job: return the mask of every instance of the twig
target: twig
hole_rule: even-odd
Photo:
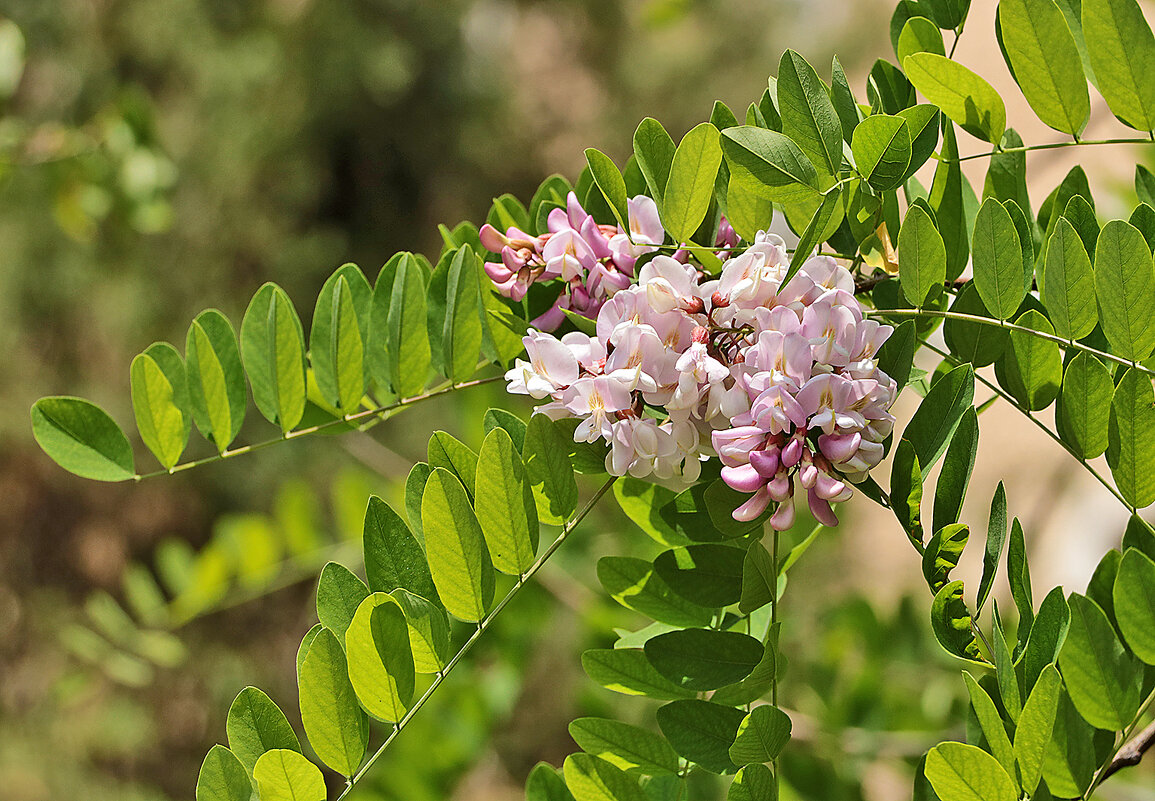
[[[1099,782],[1103,781],[1114,773],[1124,768],[1138,765],[1146,751],[1155,745],[1155,722],[1153,722],[1125,743],[1105,769],[1099,778]]]

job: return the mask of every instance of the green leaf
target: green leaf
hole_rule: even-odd
[[[424,543],[424,535],[421,523],[421,503],[426,482],[433,468],[424,462],[417,462],[411,469],[406,479],[405,492],[405,506],[410,528],[419,543]]]
[[[789,137],[779,132],[752,126],[740,126],[722,131],[721,143],[724,154],[732,175],[745,173],[762,185],[772,190],[770,197],[776,200],[783,200],[797,195],[800,190],[807,194],[817,190],[819,185],[816,170],[810,160]]]
[[[661,700],[681,699],[694,697],[694,692],[676,685],[657,672],[646,657],[642,649],[594,649],[585,651],[581,658],[583,669],[594,682],[614,692],[629,695],[642,695]]]
[[[539,521],[551,525],[562,525],[576,508],[578,496],[572,465],[568,457],[569,443],[552,420],[542,414],[533,414],[528,424],[523,456],[537,508]]]
[[[1114,388],[1110,372],[1096,357],[1081,351],[1071,359],[1065,370],[1057,411],[1058,425],[1064,440],[1078,458],[1089,459],[1099,456],[1107,449],[1109,442],[1109,424]]]
[[[736,775],[728,791],[727,801],[777,801],[777,792],[772,770],[763,764],[755,763],[744,766]]]
[[[388,505],[377,496],[370,496],[364,522],[363,543],[366,576],[369,589],[375,592],[390,592],[398,588],[403,588],[435,602],[438,598],[423,550],[401,517]]]
[[[1072,224],[1065,218],[1059,218],[1047,243],[1041,278],[1041,299],[1046,307],[1057,334],[1062,337],[1074,340],[1083,338],[1093,330],[1098,320],[1096,306],[1087,301],[1095,292],[1095,280],[1087,250]]]
[[[1008,774],[994,758],[975,746],[952,742],[945,742],[931,749],[927,755],[925,773],[935,792],[944,801],[1017,801],[1018,797],[1014,783]]]
[[[588,754],[573,754],[566,758],[563,768],[566,782],[576,801],[647,801],[646,795],[636,781],[610,762]]]
[[[1025,97],[1038,117],[1047,125],[1059,131],[1077,136],[1084,128],[1089,117],[1090,107],[1087,83],[1078,49],[1061,11],[1052,0],[1000,0],[998,11],[1006,58]]]
[[[422,521],[429,564],[433,580],[447,611],[464,621],[481,621],[494,596],[494,572],[480,526],[470,505],[465,489],[454,475],[439,466],[429,475],[422,501]]]
[[[1155,177],[1149,169],[1141,164],[1137,164],[1135,172],[1134,183],[1137,196],[1140,202],[1155,207]]]
[[[1000,96],[985,80],[961,64],[933,53],[916,53],[906,58],[903,63],[906,75],[919,92],[968,133],[993,144],[998,144],[1007,125],[1005,106]]]
[[[932,528],[936,531],[958,519],[974,465],[979,441],[979,429],[977,415],[973,408],[966,410],[948,446],[936,488],[933,507]]]
[[[903,437],[895,449],[895,455],[892,464],[890,494],[892,507],[898,520],[918,549],[922,551],[923,527],[921,516],[921,506],[923,494],[923,474],[913,447],[909,441]]]
[[[843,220],[842,191],[839,185],[836,185],[821,195],[821,203],[813,214],[799,239],[788,269],[781,282],[784,287],[811,256],[819,245],[833,235]]]
[[[456,438],[444,431],[434,431],[428,442],[427,459],[431,468],[442,468],[449,471],[462,483],[471,499],[475,496],[478,455],[473,450]]]
[[[1056,661],[1068,632],[1070,621],[1070,612],[1061,587],[1056,587],[1051,590],[1044,599],[1032,624],[1030,634],[1021,658],[1021,663],[1025,689],[1030,692],[1045,668]]]
[[[365,392],[366,378],[366,345],[372,295],[367,281],[356,265],[346,264],[337,270],[326,282],[319,294],[310,332],[310,356],[318,386],[325,400],[339,411],[347,414],[357,409]]]
[[[1089,58],[1099,90],[1113,113],[1128,126],[1138,130],[1149,131],[1155,128],[1155,85],[1150,78],[1150,71],[1155,62],[1155,39],[1136,0],[1082,0],[1082,26]]]
[[[450,622],[447,614],[438,604],[403,588],[396,588],[390,594],[403,610],[408,628],[409,643],[412,651],[415,671],[422,674],[436,673],[443,669],[447,663],[450,640],[449,628]]]
[[[718,129],[709,123],[701,123],[686,134],[673,157],[669,175],[663,194],[661,217],[663,225],[677,243],[688,243],[705,216],[713,196],[715,180],[722,158]]]
[[[996,602],[991,644],[996,671],[996,678],[1003,705],[1011,722],[1017,722],[1022,709],[1022,693],[1010,650],[1003,632]]]
[[[841,171],[843,134],[840,121],[832,103],[827,89],[814,70],[802,56],[793,50],[787,50],[780,60],[777,89],[782,121],[782,133],[794,141],[813,163],[833,177]]]
[[[368,724],[349,679],[345,655],[336,635],[326,627],[317,633],[308,649],[300,668],[298,681],[302,723],[314,752],[329,767],[345,776],[352,776],[360,765],[368,742]],[[256,769],[259,784],[260,759]]]
[[[526,779],[526,801],[575,801],[559,771],[549,764],[542,762],[534,766]]]
[[[1014,752],[1019,768],[1023,790],[1029,795],[1033,795],[1041,778],[1045,752],[1053,731],[1063,679],[1053,665],[1048,665],[1041,673],[1018,719],[1014,742]]]
[[[979,657],[978,645],[971,629],[971,618],[963,597],[963,581],[954,581],[940,588],[933,601],[930,614],[933,633],[940,644],[947,652],[955,656],[974,661]]]
[[[491,408],[485,412],[483,419],[483,428],[485,435],[496,428],[503,428],[509,435],[518,453],[523,451],[527,427],[526,423],[518,416],[503,409]]]
[[[373,593],[361,603],[345,635],[348,663],[349,679],[364,709],[376,719],[396,723],[405,715],[412,700],[415,681],[414,657],[410,645],[409,631],[404,611],[394,598],[385,593]]]
[[[1113,587],[1113,594],[1115,614],[1121,632],[1132,652],[1147,664],[1155,664],[1155,562],[1135,548],[1128,548],[1124,554]]]
[[[679,686],[698,691],[714,690],[739,681],[749,675],[763,656],[763,646],[756,638],[736,632],[695,628],[671,632],[653,637],[645,643],[644,650],[647,658],[659,673]]]
[[[598,560],[597,567],[598,579],[609,594],[622,605],[646,615],[658,621],[677,626],[707,626],[712,616],[711,610],[688,601],[672,591],[663,579],[656,574],[651,564],[645,560],[631,557],[606,556]]]
[[[907,122],[912,144],[912,156],[904,178],[908,178],[929,159],[938,144],[940,115],[937,107],[929,104],[920,104],[897,111],[897,115]]]
[[[730,173],[726,193],[726,213],[727,219],[741,238],[751,242],[759,230],[769,230],[773,217],[773,203],[768,190],[747,171],[742,170]]]
[[[247,770],[237,757],[227,748],[218,744],[210,749],[201,766],[196,785],[195,795],[196,801],[249,801],[252,791],[252,784]]]
[[[983,562],[983,570],[976,599],[976,614],[981,610],[987,599],[995,577],[1007,536],[1007,505],[1005,489],[1000,480],[993,497],[990,510]]]
[[[1017,517],[1012,520],[1006,563],[1008,581],[1013,600],[1019,615],[1019,634],[1025,636],[1029,632],[1033,618],[1033,604],[1031,583],[1027,558],[1024,532]]]
[[[343,641],[345,633],[362,601],[370,594],[367,586],[347,568],[335,562],[328,562],[322,570],[317,587],[317,610],[319,622],[336,635],[339,642]]]
[[[957,565],[969,537],[969,529],[965,524],[953,523],[936,531],[928,543],[922,559],[922,570],[931,592],[937,593],[948,581],[950,573]]]
[[[312,626],[304,636],[298,648],[296,656],[296,671],[299,678],[303,663],[308,651],[316,637],[324,628],[319,622]]]
[[[773,559],[762,543],[757,541],[750,544],[743,561],[742,588],[738,611],[747,614],[768,604],[776,597],[778,580],[775,574]]]
[[[120,481],[133,478],[135,474],[132,448],[123,432],[107,413],[93,403],[79,398],[58,396],[42,398],[33,405],[31,412],[33,434],[37,442],[47,455],[63,468],[81,477],[104,481]]]
[[[911,205],[908,210],[899,233],[898,244],[899,274],[904,296],[914,305],[923,306],[933,290],[946,280],[946,250],[942,238],[929,214],[920,205]]]
[[[370,350],[370,365],[378,364],[373,377],[382,386],[388,386],[401,398],[416,396],[424,389],[432,356],[427,325],[425,280],[421,267],[412,254],[404,253],[393,259],[380,271],[374,290],[372,304]]]
[[[835,55],[832,60],[831,95],[831,100],[839,118],[844,140],[847,145],[851,143],[853,132],[863,118],[862,112],[849,85],[843,67]]]
[[[976,218],[971,251],[975,286],[986,308],[998,319],[1008,319],[1017,311],[1026,293],[1021,243],[1012,218],[1000,202],[989,197],[982,205]]]
[[[618,223],[624,230],[629,230],[627,204],[627,192],[625,182],[621,173],[609,157],[594,148],[586,148],[585,154],[591,174],[596,185],[606,200]]]
[[[720,544],[704,544],[667,550],[654,559],[654,570],[670,587],[674,592],[692,602],[710,608],[716,608],[739,602],[741,594],[742,570],[745,554],[743,550]]]
[[[904,119],[896,116],[873,115],[867,118],[854,129],[852,151],[859,172],[871,186],[880,191],[887,191],[898,187],[905,178],[912,156],[910,129]]]
[[[246,311],[241,328],[240,347],[256,405],[266,419],[280,426],[283,432],[289,431],[299,423],[304,413],[307,393],[305,346],[301,321],[288,295],[276,284],[266,283],[255,294]]]
[[[512,575],[521,575],[533,564],[538,543],[538,527],[536,506],[524,465],[509,434],[503,429],[498,428],[491,431],[484,440],[477,462],[475,511],[495,567],[499,571]]]
[[[1100,765],[1096,756],[1096,730],[1082,719],[1071,702],[1066,692],[1061,692],[1052,738],[1046,748],[1043,770],[1043,777],[1052,793],[1057,797],[1076,798],[1083,796],[1091,784],[1095,772]]]
[[[286,749],[300,752],[300,742],[283,712],[264,692],[255,687],[249,686],[240,691],[230,706],[227,716],[226,725],[229,747],[250,774],[260,756],[271,749]]]
[[[929,202],[935,214],[935,221],[945,244],[947,255],[947,278],[953,280],[959,276],[968,263],[970,239],[978,206],[977,199],[958,162],[959,154],[953,126],[946,124],[941,149],[942,160],[936,167],[929,197]]]
[[[977,720],[989,747],[990,752],[1011,778],[1015,776],[1015,754],[1001,716],[991,697],[968,672],[963,671],[963,676]]]
[[[1150,356],[1155,346],[1155,270],[1152,266],[1151,252],[1141,233],[1131,225],[1120,220],[1112,220],[1105,225],[1099,237],[1096,249],[1094,273],[1100,323],[1114,353],[1128,360],[1142,360]]]
[[[178,402],[178,389],[160,363],[146,351],[133,359],[130,371],[133,409],[142,440],[166,470],[176,464],[187,443],[190,426],[190,420],[185,411],[187,407]],[[176,365],[181,372],[180,381],[184,382],[184,365],[173,349]],[[166,343],[158,343],[152,347],[172,348]]]
[[[942,56],[946,55],[944,43],[942,34],[938,26],[925,17],[916,16],[907,20],[898,37],[895,47],[896,55],[900,64],[904,61],[906,57],[920,52],[929,52]]]
[[[199,430],[223,452],[235,438],[243,421],[247,401],[244,374],[236,337],[228,320],[220,312],[211,309],[203,312],[195,318],[188,332],[186,346],[188,385],[193,415]]]
[[[735,740],[729,749],[729,756],[736,765],[745,765],[769,762],[776,759],[790,738],[792,724],[790,718],[778,708],[770,705],[762,705],[753,708],[746,716],[739,726]]]
[[[568,730],[575,742],[587,753],[605,760],[620,770],[648,775],[676,774],[679,768],[677,755],[666,741],[656,734],[622,722],[594,717],[575,718],[569,725]]]
[[[322,773],[315,765],[297,752],[283,749],[276,749],[266,753],[259,759],[254,771],[254,777],[257,782],[261,801],[324,801],[328,795]]]
[[[974,373],[970,365],[962,365],[949,371],[936,382],[908,423],[903,435],[913,445],[919,464],[924,472],[936,463],[945,450],[966,409],[972,406],[974,395]]]
[[[660,123],[656,120],[647,117],[638,125],[633,138],[633,147],[636,160],[650,190],[651,195],[657,203],[660,214],[663,205],[664,193],[669,177],[671,165],[676,151],[676,145]]]
[[[1062,377],[1062,357],[1058,344],[1021,330],[1011,330],[1010,335],[1010,348],[1004,355],[1004,361],[996,366],[996,373],[1004,386],[1024,410],[1035,411],[1044,409],[1052,403],[1059,394]],[[1054,331],[1045,316],[1031,308],[1014,321],[1016,325],[1043,333],[1053,335]],[[999,370],[1005,365],[1005,372]]]
[[[627,517],[649,536],[661,545],[669,547],[690,544],[690,540],[660,514],[661,509],[674,501],[676,496],[673,491],[659,485],[626,475],[614,482],[613,493],[616,501]]]
[[[1071,700],[1081,716],[1091,725],[1113,731],[1123,730],[1130,725],[1140,706],[1141,665],[1120,642],[1110,622],[1098,604],[1084,596],[1072,594],[1069,599],[1071,619],[1068,635],[1059,656],[1059,663]]]
[[[907,320],[896,325],[893,332],[879,350],[877,356],[877,363],[880,370],[895,380],[900,390],[909,383],[914,354],[917,346],[917,333],[915,320]]]
[[[735,739],[740,725],[745,718],[743,710],[695,699],[673,701],[657,709],[657,720],[662,733],[680,755],[713,773],[731,773],[738,769],[729,756],[729,750]]]
[[[461,247],[450,262],[447,278],[446,311],[443,327],[442,340],[443,359],[448,379],[459,383],[469,379],[477,369],[483,340],[482,311],[482,301],[479,289],[481,278],[481,262],[471,247]]]
[[[1155,410],[1151,379],[1146,375],[1131,367],[1124,374],[1117,386],[1111,402],[1108,435],[1107,460],[1119,491],[1127,502],[1138,508],[1143,508],[1155,501]]]

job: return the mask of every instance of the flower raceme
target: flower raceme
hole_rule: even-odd
[[[769,524],[780,531],[791,527],[795,517],[793,498],[800,487],[815,518],[826,526],[838,524],[831,504],[851,498],[851,484],[861,482],[883,456],[883,443],[895,423],[889,410],[897,394],[897,383],[878,368],[875,356],[893,328],[863,317],[850,272],[829,257],[811,257],[788,283],[782,284],[789,261],[781,238],[760,232],[752,245],[725,261],[716,279],[670,256],[655,255],[634,274],[635,261],[664,239],[651,199],[631,198],[630,213],[640,221],[632,238],[593,223],[571,195],[569,209],[550,214],[550,235],[533,240],[511,228],[504,238],[490,227],[482,235],[487,248],[500,244],[502,264],[487,264],[487,271],[502,292],[517,300],[533,281],[556,279],[566,284],[553,309],[534,322],[539,328],[556,329],[566,307],[596,318],[595,336],[573,331],[560,337],[532,329],[524,339],[527,356],[506,373],[509,391],[549,401],[535,410],[554,418],[577,417],[576,442],[607,441],[606,469],[612,474],[654,478],[674,486],[688,486],[700,477],[701,461],[716,453],[722,463],[721,476],[729,487],[752,496],[732,513],[735,519],[750,522],[772,508]]]

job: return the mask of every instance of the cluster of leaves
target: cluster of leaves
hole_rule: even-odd
[[[595,149],[575,186],[553,175],[526,207],[510,195],[495,200],[489,223],[537,234],[571,189],[599,222],[628,227],[628,196],[653,196],[672,249],[684,249],[707,274],[721,265],[713,247],[723,214],[744,241],[770,227],[776,209],[799,238],[786,278],[817,248],[848,260],[873,315],[898,325],[879,360],[902,387],[912,383],[925,397],[895,442],[889,491],[868,480],[863,494],[891,508],[919,554],[932,593],[931,623],[943,648],[984,673],[964,678],[973,704],[967,743],[944,743],[930,750],[919,773],[918,792],[947,801],[1086,798],[1112,771],[1153,698],[1155,534],[1135,515],[1120,551],[1107,554],[1085,596],[1054,590],[1034,609],[1023,528],[1009,517],[1001,486],[992,504],[980,586],[972,613],[960,581],[949,579],[970,534],[959,518],[979,444],[976,381],[1023,412],[1096,476],[1132,512],[1155,501],[1155,399],[1151,381],[1155,334],[1155,177],[1139,167],[1135,186],[1141,202],[1128,218],[1100,224],[1085,174],[1076,167],[1036,210],[1027,192],[1025,143],[1007,124],[1004,102],[984,79],[948,56],[942,30],[963,34],[968,0],[902,0],[891,23],[898,64],[877,61],[860,104],[836,59],[829,86],[799,54],[787,50],[765,93],[746,109],[744,124],[722,102],[677,144],[655,119],[641,122],[623,170]],[[582,519],[573,472],[604,473],[603,448],[574,446],[563,424],[490,410],[479,452],[440,431],[407,479],[405,516],[373,497],[364,520],[365,581],[335,562],[325,566],[317,589],[318,624],[305,637],[297,659],[302,721],[312,752],[353,786],[506,604]],[[529,778],[531,800],[624,801],[679,799],[691,770],[735,775],[730,800],[777,798],[777,757],[790,736],[790,718],[777,706],[779,599],[788,569],[813,541],[817,530],[779,559],[777,535],[764,544],[761,526],[736,524],[729,514],[737,501],[707,468],[702,482],[680,495],[627,478],[614,491],[630,519],[667,549],[653,560],[606,556],[598,564],[598,579],[614,600],[656,621],[581,660],[591,679],[609,690],[665,701],[655,714],[660,733],[607,719],[579,718],[570,733],[585,753],[568,758],[562,775],[542,765]],[[475,227],[442,229],[446,245],[436,267],[411,253],[393,257],[372,286],[353,264],[335,271],[318,296],[308,343],[291,302],[274,284],[262,287],[248,308],[238,340],[226,317],[209,309],[191,324],[184,357],[164,342],[150,347],[132,363],[133,403],[142,439],[168,473],[199,462],[179,462],[194,423],[223,459],[258,446],[231,448],[247,408],[246,377],[258,410],[289,439],[325,428],[367,425],[432,394],[469,385],[481,363],[505,364],[521,350],[519,334],[553,298],[539,286],[519,306],[499,299],[484,277]],[[1121,122],[1148,135],[1155,127],[1155,85],[1142,68],[1155,56],[1155,40],[1135,0],[1001,0],[996,35],[1011,71],[1037,117],[1078,144],[1090,114],[1089,79]],[[255,784],[262,799],[325,798],[324,779],[273,702],[252,687],[240,694],[229,715],[229,747],[215,746],[201,770],[198,799],[248,799]],[[33,407],[33,430],[45,451],[73,473],[106,480],[139,479],[130,443],[113,421],[86,400],[47,397]],[[993,604],[989,634],[980,621],[1003,549],[1019,624],[1012,638]],[[962,172],[957,129],[993,145],[981,199]],[[923,515],[924,477],[942,460],[928,528]],[[912,363],[920,349],[942,356],[938,369],[923,379]],[[366,763],[371,719],[394,725]],[[452,619],[477,625],[451,657]],[[929,191],[914,175],[933,156],[937,161]],[[538,529],[560,525],[556,540],[539,553]],[[1087,462],[1106,453],[1113,483]],[[1053,430],[1035,415],[1056,404]],[[946,351],[927,340],[941,325]],[[993,365],[994,381],[976,370]]]

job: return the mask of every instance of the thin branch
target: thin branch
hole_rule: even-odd
[[[952,159],[936,157],[942,163],[954,163],[983,158],[989,158],[995,155],[1013,153],[1038,151],[1080,146],[1097,145],[1142,144],[1152,144],[1151,138],[1108,138],[1110,139],[1092,140],[1065,141],[996,149],[991,151],[972,154]]]
[[[397,723],[381,745],[355,775],[348,780],[345,788],[336,801],[341,801],[365,775],[390,744],[423,706],[450,673],[522,587],[530,580],[559,548],[616,481],[616,477],[611,477],[597,491],[583,507],[564,527],[558,536],[517,581],[507,593],[497,604],[478,624],[476,629],[459,650],[436,676],[429,687]]]
[[[1122,746],[1113,759],[1103,771],[1098,780],[1100,783],[1113,774],[1121,769],[1139,764],[1145,754],[1155,743],[1155,722],[1153,722],[1129,740]]]

